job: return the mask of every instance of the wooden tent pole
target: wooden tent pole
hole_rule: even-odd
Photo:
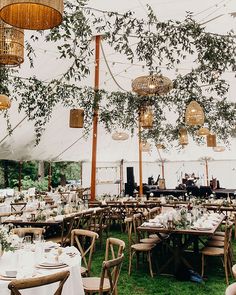
[[[206,176],[206,185],[209,186],[209,177],[208,164],[208,160],[206,157],[205,162]]]
[[[92,157],[91,178],[91,201],[95,201],[96,189],[96,166],[97,146],[97,139],[98,119],[98,105],[97,107],[94,111],[93,120],[93,127],[92,148]],[[98,92],[99,86],[99,71],[100,51],[100,47],[101,37],[102,36],[99,35],[95,36],[95,85],[94,83],[95,95],[94,100],[96,100],[97,90]]]
[[[124,161],[123,158],[120,162],[120,196],[122,194],[123,190],[123,169]]]
[[[140,115],[139,117],[138,127],[139,135],[139,196],[142,196],[143,195],[143,191],[142,174],[142,145],[141,130],[141,126]]]
[[[48,175],[48,190],[50,193],[51,189],[52,177],[52,164],[53,163],[49,162]]]

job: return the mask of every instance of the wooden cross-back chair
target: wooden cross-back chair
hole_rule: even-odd
[[[105,256],[105,260],[114,259],[122,255],[124,251],[125,247],[125,242],[122,240],[115,238],[113,238],[111,237],[107,239],[106,244]]]
[[[105,230],[108,237],[108,226],[107,222],[109,221],[107,217],[109,217],[109,209],[108,207],[106,208],[99,208],[95,210],[92,216],[91,223],[90,222],[89,228],[90,230],[98,233],[99,237],[99,241],[100,247],[102,246],[103,234],[103,233]]]
[[[124,253],[122,255],[114,259],[108,260],[103,261],[101,275],[101,277],[96,277],[82,278],[83,286],[84,286],[85,294],[90,294],[99,293],[97,294],[102,295],[105,293],[111,295],[117,295],[117,286],[121,268],[124,257]]]
[[[137,267],[139,263],[139,254],[142,253],[147,255],[147,259],[149,267],[149,271],[152,278],[153,276],[152,263],[151,259],[151,255],[152,249],[156,246],[155,242],[151,243],[143,243],[139,241],[139,237],[140,237],[137,230],[137,226],[140,222],[139,220],[137,224],[137,222],[138,216],[133,215],[135,216],[131,217],[130,217],[125,220],[126,222],[128,234],[129,255],[129,268],[128,272],[130,276],[131,272],[132,264],[132,260],[135,254],[136,254],[137,263]],[[138,215],[140,214],[135,214]]]
[[[48,238],[47,240],[52,241],[56,243],[62,244],[60,245],[63,246],[70,244],[71,240],[71,232],[73,228],[74,224],[75,217],[73,216],[66,216],[68,217],[64,217],[63,220],[61,228],[61,232],[59,236],[53,237]]]
[[[91,266],[92,262],[92,258],[94,251],[95,246],[95,242],[98,237],[98,234],[94,232],[88,230],[78,229],[74,229],[71,233],[71,246],[72,246],[76,243],[81,255],[82,261],[84,265],[85,266],[81,266],[81,275],[85,276],[86,275],[90,275]]]
[[[112,221],[115,224],[119,224],[122,232],[123,232],[124,213],[124,212],[120,201],[109,201],[108,200],[107,205],[110,209],[109,216],[109,224],[110,226]]]
[[[64,272],[60,272],[49,275],[39,277],[35,278],[21,279],[17,280],[13,280],[8,284],[8,288],[11,292],[11,295],[19,295],[23,294],[18,290],[20,290],[42,286],[52,284],[58,282],[60,282],[58,287],[56,291],[51,295],[61,295],[64,284],[68,278],[71,272],[67,271],[62,271]]]
[[[12,212],[19,211],[24,211],[22,210],[26,209],[26,207],[27,203],[25,202],[18,202],[16,203],[10,203],[11,209]]]
[[[226,226],[225,227],[224,246],[225,247],[215,247],[207,246],[202,249],[202,271],[201,275],[203,276],[204,275],[205,257],[206,256],[217,256],[222,258],[225,272],[226,283],[227,285],[229,284],[229,280],[228,275],[230,271],[231,273],[231,269],[230,252],[229,254],[230,249],[232,233],[232,228],[233,224],[232,223],[224,225]]]

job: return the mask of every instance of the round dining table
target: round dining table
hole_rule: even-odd
[[[17,279],[36,277],[47,275],[62,271],[68,270],[70,271],[70,275],[64,285],[62,295],[84,295],[84,291],[82,281],[80,269],[81,265],[81,257],[79,251],[74,247],[60,248],[60,259],[55,262],[55,268],[53,260],[57,250],[52,247],[50,251],[46,251],[40,247],[38,249],[33,247],[26,249],[21,249],[14,252],[5,252],[0,258],[0,295],[10,295],[10,291],[8,288],[8,284],[12,279],[6,275],[13,270],[17,272]],[[49,285],[26,289],[21,291],[22,295],[52,295],[56,290],[59,283],[55,283]]]

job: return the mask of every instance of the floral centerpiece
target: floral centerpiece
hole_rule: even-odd
[[[9,233],[9,229],[8,227],[0,226],[0,256],[2,255],[4,251],[13,251],[14,249],[14,245],[13,247],[11,237]]]

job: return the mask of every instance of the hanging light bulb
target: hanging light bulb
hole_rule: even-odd
[[[188,138],[187,129],[182,127],[181,129],[180,127],[179,134],[179,144],[183,146],[186,145],[188,145]]]
[[[8,96],[4,94],[0,94],[0,110],[5,110],[11,107],[11,102]]]
[[[153,111],[151,107],[149,106],[147,107],[145,107],[141,108],[140,115],[140,123],[142,128],[152,128],[153,126]]]
[[[122,141],[126,140],[130,137],[129,136],[128,134],[124,132],[119,132],[117,131],[112,134],[112,138],[113,140]]]
[[[205,117],[204,114],[202,107],[195,101],[191,101],[189,105],[187,107],[185,114],[185,123],[188,125],[203,125]]]
[[[62,22],[62,15],[64,7],[63,0],[0,0],[0,18],[5,22],[15,27],[24,29],[37,30],[43,30],[50,29],[58,25]]]
[[[207,136],[207,147],[216,147],[216,135],[211,133],[210,132]]]

